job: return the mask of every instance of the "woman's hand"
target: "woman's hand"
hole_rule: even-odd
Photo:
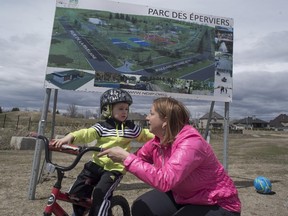
[[[128,157],[130,153],[126,151],[122,148],[117,146],[118,147],[113,147],[105,150],[99,153],[97,156],[100,157],[104,155],[108,155],[106,156],[115,162],[118,162],[123,163],[124,160]]]

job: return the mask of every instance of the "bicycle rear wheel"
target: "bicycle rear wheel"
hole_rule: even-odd
[[[111,207],[109,211],[109,216],[130,216],[130,207],[128,202],[124,197],[119,195],[116,195],[111,198]]]

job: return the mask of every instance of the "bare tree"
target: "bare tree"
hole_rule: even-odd
[[[78,113],[78,109],[76,105],[74,104],[70,104],[67,109],[67,116],[72,117],[70,118],[74,118],[77,117]]]
[[[86,110],[85,113],[85,118],[87,119],[92,116],[92,112],[90,110]]]
[[[96,118],[99,117],[100,119],[101,115],[101,108],[100,107],[96,109]]]

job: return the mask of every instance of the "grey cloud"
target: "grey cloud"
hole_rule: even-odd
[[[250,63],[254,64],[255,63],[263,63],[267,64],[272,63],[279,62],[287,63],[288,59],[288,31],[284,31],[280,32],[273,32],[263,36],[257,40],[254,44],[251,44],[250,48],[236,52],[236,55],[240,58],[237,58],[237,64]]]
[[[279,72],[275,73],[260,71],[251,73],[248,72],[236,74],[234,76],[233,95],[233,99],[240,100],[247,98],[263,99],[271,101],[272,100],[278,100],[280,97],[283,101],[288,99],[288,87],[287,83],[288,77],[288,72]]]
[[[13,40],[10,38],[10,40],[5,40],[0,38],[0,44],[1,48],[0,57],[0,64],[4,70],[8,71],[10,67],[15,69],[12,70],[16,72],[23,70],[27,70],[29,74],[40,74],[44,75],[48,57],[48,39],[46,44],[45,39],[40,35],[28,35],[21,37],[15,36]],[[30,36],[31,38],[28,44],[22,40],[26,41]],[[13,77],[14,73],[9,74]]]
[[[19,85],[17,89],[13,88],[9,89],[7,93],[4,92],[6,91],[0,91],[5,93],[3,94],[2,92],[1,96],[1,102],[0,106],[4,108],[4,110],[9,110],[14,107],[17,107],[21,109],[32,108],[38,110],[43,106],[44,91],[39,90],[35,90],[38,88],[28,88],[24,86],[24,87]]]
[[[286,72],[281,72],[273,73],[260,71],[257,73],[251,73],[247,72],[243,73],[235,74],[234,77],[233,100],[231,104],[231,108],[233,111],[230,116],[244,117],[248,115],[250,116],[255,115],[263,118],[263,120],[270,120],[276,117],[282,113],[287,113],[288,97],[288,85],[287,87],[288,73]]]

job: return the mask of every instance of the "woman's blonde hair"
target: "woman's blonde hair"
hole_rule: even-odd
[[[158,98],[153,101],[153,105],[155,110],[159,115],[161,119],[167,118],[166,119],[167,124],[165,129],[164,130],[164,138],[162,142],[164,144],[172,144],[174,140],[177,135],[185,125],[189,124],[189,121],[190,113],[186,107],[179,101],[173,98],[169,97],[162,97]]]

